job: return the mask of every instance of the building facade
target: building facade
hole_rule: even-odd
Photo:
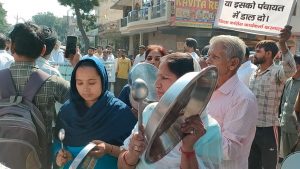
[[[120,9],[116,9],[110,8],[118,1],[116,0],[99,0],[99,6],[95,8],[95,13],[97,17],[98,32],[98,36],[95,38],[97,39],[95,43],[96,46],[103,46],[104,48],[108,45],[111,45],[116,52],[116,49],[123,49],[128,50],[129,46],[128,45],[128,36],[124,35],[121,34],[120,29],[120,19],[124,17],[124,11],[126,10],[124,6],[123,5]]]
[[[99,44],[111,44],[120,48],[124,48],[128,50],[128,54],[134,56],[137,54],[139,45],[159,44],[165,47],[166,49],[176,51],[183,51],[184,42],[186,37],[194,37],[198,42],[198,48],[201,50],[204,46],[208,44],[209,40],[212,36],[223,34],[228,34],[238,36],[244,40],[248,46],[253,48],[258,41],[264,39],[272,39],[276,40],[276,37],[270,37],[251,34],[229,30],[214,28],[213,24],[219,4],[219,0],[100,0],[100,6],[98,10],[99,22]],[[288,44],[291,49],[294,53],[300,52],[300,22],[298,21],[300,17],[300,2],[296,6],[291,19],[291,24],[293,27],[293,34]]]

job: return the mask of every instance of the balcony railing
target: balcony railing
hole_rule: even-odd
[[[145,7],[140,10],[134,10],[128,13],[128,23],[133,22],[145,20],[149,20],[166,16],[166,2],[165,2],[161,4],[156,6],[150,7]],[[125,19],[124,17],[123,19]]]
[[[134,31],[146,28],[151,29],[156,25],[168,25],[171,17],[175,11],[174,6],[174,2],[172,1],[166,1],[161,4],[154,6],[147,7],[143,8],[144,9],[129,11],[128,16],[121,19],[119,19],[120,31],[125,34],[129,34],[134,32]]]
[[[166,3],[163,3],[163,4],[152,7],[151,17],[152,19],[162,17],[166,15]]]
[[[142,20],[147,20],[148,18],[148,8],[145,8],[141,10],[135,10],[128,13],[128,23]]]

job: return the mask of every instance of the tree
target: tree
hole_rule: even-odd
[[[32,15],[32,20],[35,24],[40,25],[44,25],[52,28],[56,23],[57,18],[58,17],[54,16],[54,14],[50,12],[46,12],[44,13],[39,13],[33,16]]]
[[[86,34],[86,29],[84,29],[84,25],[83,21],[84,19],[93,20],[93,16],[92,18],[90,12],[94,7],[95,6],[99,6],[99,4],[98,0],[58,0],[58,3],[59,1],[61,5],[66,6],[70,6],[75,12],[76,17],[77,21],[77,25],[82,36],[85,45],[85,49],[87,52],[89,45],[89,40]]]
[[[9,27],[9,26],[6,21],[5,16],[6,18],[6,12],[3,8],[1,2],[0,4],[0,32],[5,33],[6,33]]]
[[[32,20],[35,24],[40,25],[44,25],[49,27],[53,29],[57,32],[58,38],[60,41],[64,41],[66,37],[67,31],[66,27],[68,26],[67,23],[67,19],[65,18],[59,18],[55,16],[54,15],[54,14],[50,12],[47,12],[43,13],[39,13],[33,16],[32,15]]]
[[[64,17],[65,18],[57,18],[56,22],[55,27],[54,27],[57,32],[58,36],[58,39],[61,41],[66,41],[67,33],[68,29],[65,28],[68,28],[68,19]]]

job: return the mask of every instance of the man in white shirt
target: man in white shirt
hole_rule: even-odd
[[[104,50],[102,46],[97,46],[97,49],[95,53],[93,54],[99,58],[102,58],[103,56],[103,50]]]
[[[94,47],[90,46],[88,50],[88,53],[81,58],[80,60],[91,57],[94,57],[100,59],[98,57],[94,55],[96,49]]]
[[[226,35],[214,36],[210,41],[210,46],[207,59],[206,61],[208,65],[213,65],[217,67],[219,75],[216,88],[206,108],[206,110],[213,118],[217,120],[221,128],[222,136],[223,157],[222,162],[221,169],[248,169],[248,158],[252,142],[255,136],[258,113],[258,107],[256,98],[247,86],[242,82],[241,82],[236,73],[242,62],[242,60],[245,54],[245,43],[238,37]]]
[[[14,58],[5,50],[6,46],[6,41],[7,39],[5,35],[1,33],[0,34],[0,70],[2,69],[9,68],[12,63],[14,62]]]
[[[248,47],[246,47],[246,53],[241,66],[240,67],[237,72],[239,79],[243,82],[249,87],[249,83],[250,75],[251,77],[252,73],[254,73],[257,68],[257,66],[253,64],[249,58],[250,52]]]
[[[43,56],[38,57],[35,62],[36,62],[37,67],[38,67],[45,72],[51,75],[56,75],[60,77],[62,77],[59,71],[53,66],[49,63],[49,60],[51,52],[56,44],[57,38],[56,34],[49,28],[45,26],[42,28],[43,32],[42,30],[43,35],[42,35],[45,39],[44,45],[45,43],[46,47],[46,50]]]
[[[139,48],[139,54],[137,54],[134,60],[133,66],[134,65],[135,65],[141,62],[144,62],[145,60],[145,55],[146,47],[144,45],[140,45]]]
[[[104,49],[103,51],[102,60],[105,61],[113,61],[114,63],[115,59],[113,57],[112,58],[110,54],[109,56],[109,53],[107,49]]]
[[[184,47],[184,52],[186,53],[190,53],[194,59],[197,59],[195,60],[199,61],[199,57],[196,52],[195,53],[198,44],[196,39],[192,38],[186,38],[185,44]]]
[[[116,81],[116,69],[115,65],[116,67],[115,59],[112,57],[108,57],[112,55],[108,55],[108,50],[106,49],[103,50],[103,55],[101,59],[100,59],[104,64],[107,71],[109,85],[108,87],[109,91],[113,92],[114,90],[114,84]]]
[[[107,45],[106,48],[108,52],[108,57],[114,59],[115,59],[115,57],[112,52],[113,48],[111,45]]]
[[[59,64],[63,64],[64,62],[64,51],[60,48],[61,44],[61,42],[57,40],[57,41],[51,53],[49,60],[52,63]]]

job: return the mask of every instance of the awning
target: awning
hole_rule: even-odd
[[[123,7],[126,6],[132,6],[132,1],[134,0],[117,0],[117,2],[109,8],[114,9],[123,10]]]

